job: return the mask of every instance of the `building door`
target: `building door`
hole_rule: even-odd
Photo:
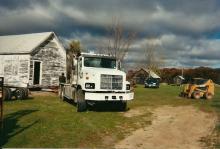
[[[34,75],[33,84],[35,85],[40,84],[41,74],[41,62],[37,61],[34,61]]]

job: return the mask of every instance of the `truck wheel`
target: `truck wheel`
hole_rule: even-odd
[[[200,99],[200,92],[197,92],[197,91],[193,93],[193,98],[196,99]]]
[[[28,90],[27,88],[20,88],[23,92],[23,96],[24,94],[23,98],[26,99],[28,98],[28,93],[29,95]]]
[[[207,92],[206,94],[205,92],[205,98],[209,100],[210,100],[214,97],[213,96],[212,94]]]
[[[85,100],[85,95],[83,91],[81,90],[83,89],[78,89],[77,92],[77,112],[82,112],[86,111],[87,107],[87,104]]]
[[[185,96],[183,92],[182,91],[179,95],[180,97],[184,97]]]
[[[122,111],[126,111],[127,109],[127,102],[126,101],[122,101],[121,103],[121,107],[120,107]]]
[[[12,93],[10,89],[6,87],[3,89],[3,100],[11,100],[12,96]]]
[[[28,98],[29,96],[29,89],[28,88],[24,88],[25,92],[25,98]]]
[[[15,92],[15,95],[16,99],[22,100],[22,98],[23,100],[25,95],[23,94],[25,94],[23,89],[22,88],[18,88]]]

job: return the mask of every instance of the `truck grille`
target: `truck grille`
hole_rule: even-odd
[[[101,89],[107,89],[118,90],[122,90],[123,78],[121,75],[109,75],[101,74]]]

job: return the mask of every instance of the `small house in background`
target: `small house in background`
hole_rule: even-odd
[[[185,78],[182,78],[184,77],[179,75],[175,77],[174,78],[174,84],[179,85],[180,85],[184,82]]]
[[[154,72],[148,69],[141,68],[141,69],[135,72],[134,78],[133,78],[137,85],[138,84],[144,84],[144,82],[146,79],[152,77],[150,78],[160,79],[160,77]]]
[[[54,32],[45,32],[43,33],[34,33],[30,34],[16,35],[0,36],[0,76],[3,76],[6,84],[9,85],[26,87],[28,85],[31,87],[44,87],[59,86],[59,77],[61,74],[66,72],[66,52],[64,48],[58,39]]]

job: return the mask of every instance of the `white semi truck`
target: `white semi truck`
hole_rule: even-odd
[[[116,61],[116,58],[106,55],[86,53],[82,53],[81,55],[73,60],[74,65],[71,77],[70,83],[65,84],[63,90],[62,97],[74,100],[77,106],[77,111],[82,112],[86,110],[88,105],[93,105],[97,102],[101,101],[102,102],[113,102],[119,104],[122,110],[125,110],[127,106],[127,101],[132,100],[134,95],[130,88],[130,83],[126,79],[126,73],[120,70],[120,63]]]

